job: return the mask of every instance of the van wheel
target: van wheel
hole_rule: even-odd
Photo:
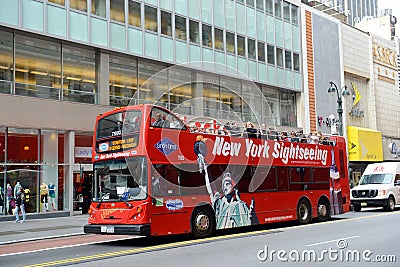
[[[318,204],[318,220],[322,222],[327,221],[330,219],[331,211],[330,207],[330,203],[325,199],[321,199]]]
[[[304,199],[301,199],[298,204],[297,206],[297,210],[298,222],[301,224],[306,224],[310,223],[311,219],[311,208],[309,202]]]
[[[191,221],[192,227],[192,233],[194,237],[199,238],[206,237],[211,235],[214,229],[215,222],[214,217],[210,209],[203,207],[199,207],[201,208],[196,208],[193,212]]]
[[[355,212],[360,212],[361,210],[361,205],[357,204],[353,205],[353,207]]]
[[[390,195],[387,201],[387,205],[383,208],[387,211],[394,211],[395,207],[395,200],[393,196],[391,195]]]

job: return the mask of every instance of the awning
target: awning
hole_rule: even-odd
[[[348,138],[348,147],[349,161],[363,161],[372,162],[383,161],[382,141],[382,137],[381,132],[373,129],[368,128],[364,128],[352,126],[347,126],[348,130],[347,134]]]

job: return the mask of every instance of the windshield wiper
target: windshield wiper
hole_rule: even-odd
[[[96,207],[97,209],[100,208],[101,205],[104,199],[108,194],[109,196],[109,193],[107,193],[103,195],[100,201]]]

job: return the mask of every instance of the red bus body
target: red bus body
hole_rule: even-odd
[[[99,173],[94,183],[99,191],[114,183],[127,184],[116,170],[115,179],[104,185],[102,181],[108,181],[107,169],[117,169],[117,163],[105,168],[107,162],[123,159],[130,160],[141,159],[133,162],[135,169],[130,169],[131,176],[139,174],[147,180],[140,180],[138,189],[130,188],[131,191],[142,189],[143,196],[137,200],[117,199],[121,196],[129,196],[130,192],[123,194],[124,186],[117,186],[118,196],[102,200],[96,191],[90,210],[89,224],[84,227],[85,233],[112,234],[132,234],[149,236],[192,233],[196,236],[207,236],[215,229],[296,220],[302,223],[308,223],[313,218],[328,220],[331,214],[338,214],[350,211],[346,145],[344,137],[331,136],[328,144],[312,144],[296,142],[286,142],[263,139],[235,137],[191,132],[185,125],[179,129],[153,126],[155,109],[171,116],[176,116],[161,107],[150,105],[139,105],[117,109],[98,116],[93,141],[93,162]],[[133,136],[126,135],[107,137],[100,140],[97,134],[99,121],[113,114],[130,111],[140,111],[140,132]],[[199,140],[205,144],[204,161],[205,167],[202,171],[194,147]],[[233,189],[229,194],[221,190],[230,184]],[[136,166],[143,166],[141,170]],[[162,182],[156,178],[163,178]]]

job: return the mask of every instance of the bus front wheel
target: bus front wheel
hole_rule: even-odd
[[[305,224],[310,223],[311,219],[311,208],[309,202],[303,198],[303,199],[300,200],[297,206],[297,210],[298,222],[301,224]]]
[[[213,214],[210,210],[209,208],[203,207],[199,207],[201,208],[197,208],[193,211],[192,218],[192,234],[197,238],[207,237],[207,236],[211,235],[214,229],[214,219]]]

